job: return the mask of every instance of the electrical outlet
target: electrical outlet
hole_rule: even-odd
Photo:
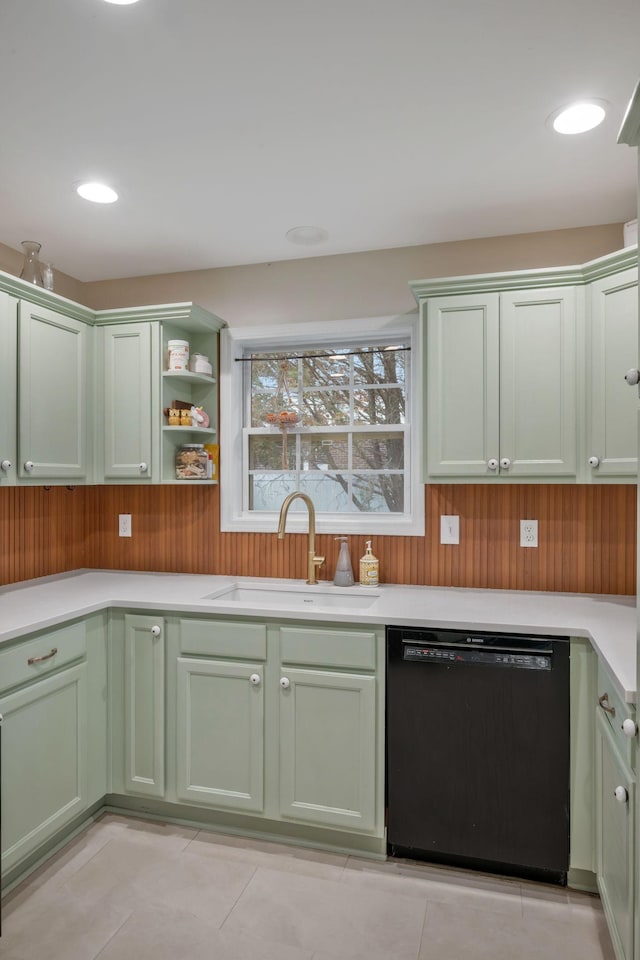
[[[459,529],[459,516],[453,515],[454,516],[441,515],[440,519],[441,521],[440,544],[459,544],[460,540]]]
[[[538,547],[538,520],[520,520],[520,547]]]
[[[119,514],[119,524],[118,531],[120,537],[132,537],[132,531],[131,514]]]

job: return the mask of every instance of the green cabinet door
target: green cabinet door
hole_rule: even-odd
[[[86,738],[87,699],[86,692],[87,664],[80,664],[34,683],[0,700],[0,713],[2,717],[2,871],[6,872],[21,861],[82,811],[87,806],[87,759]]]
[[[599,714],[596,719],[596,853],[598,886],[615,950],[618,960],[633,960],[634,950],[635,874],[635,779],[631,771],[621,759],[605,719]]]
[[[589,285],[587,293],[590,309],[590,334],[587,387],[588,403],[587,448],[587,468],[591,478],[635,476],[637,471],[636,394],[624,380],[625,371],[638,365],[638,304],[637,269],[632,269],[596,281]]]
[[[162,619],[150,616],[126,614],[124,618],[124,787],[127,792],[155,797],[163,797],[165,790],[165,750],[164,633]]]
[[[180,799],[210,806],[245,811],[262,811],[264,803],[264,724],[263,663],[220,661],[180,657],[177,662],[177,795]]]
[[[93,331],[84,323],[49,309],[19,301],[19,385],[18,476],[23,479],[37,480],[63,478],[81,480],[87,477],[89,459],[87,445],[88,400],[87,379],[88,340]]]
[[[16,428],[17,410],[17,300],[5,293],[0,293],[0,341],[2,345],[0,352],[0,408],[2,412],[0,419],[0,486],[14,484],[16,479],[17,432]]]
[[[152,480],[152,396],[151,375],[152,353],[152,323],[126,323],[103,326],[98,331],[98,358],[102,397],[103,460],[101,473],[106,480],[131,479]]]
[[[500,473],[506,477],[534,477],[575,476],[577,467],[576,450],[577,439],[576,398],[576,316],[575,291],[573,286],[500,293]]]
[[[435,298],[427,302],[426,374],[427,392],[427,474],[431,476],[454,476],[489,477],[497,475],[499,451],[499,298],[495,293]]]
[[[354,832],[372,832],[376,823],[376,677],[320,670],[291,669],[283,666],[280,682],[280,812],[283,817],[320,825],[344,828]]]

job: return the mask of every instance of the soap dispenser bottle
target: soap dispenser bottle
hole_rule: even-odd
[[[360,585],[378,586],[379,581],[379,562],[378,558],[374,556],[371,545],[373,541],[369,540],[366,543],[366,549],[365,553],[360,559]]]
[[[333,539],[341,541],[340,549],[334,577],[334,584],[338,586],[350,586],[354,584],[354,577],[349,552],[347,536],[340,536]]]

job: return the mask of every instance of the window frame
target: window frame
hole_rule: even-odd
[[[360,339],[408,339],[411,346],[411,368],[407,398],[410,414],[409,423],[403,426],[408,435],[409,463],[405,464],[406,486],[410,492],[411,510],[402,514],[346,513],[316,514],[317,533],[424,536],[424,492],[420,474],[422,462],[422,353],[421,330],[417,314],[262,327],[226,328],[221,331],[220,395],[221,411],[220,456],[221,532],[276,532],[278,520],[278,512],[250,512],[244,503],[247,487],[245,471],[248,467],[247,451],[248,441],[244,423],[246,404],[243,364],[235,361],[249,350],[260,352],[279,350],[293,352],[314,346],[338,347],[356,342]],[[287,531],[307,532],[308,514],[291,511],[287,520]]]

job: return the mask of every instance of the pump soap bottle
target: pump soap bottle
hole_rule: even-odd
[[[349,552],[347,536],[340,536],[333,539],[341,541],[340,549],[333,582],[338,586],[352,586],[354,583],[354,577]]]
[[[379,559],[374,555],[371,548],[372,540],[366,541],[366,549],[365,553],[360,559],[360,585],[378,586],[379,581]]]

